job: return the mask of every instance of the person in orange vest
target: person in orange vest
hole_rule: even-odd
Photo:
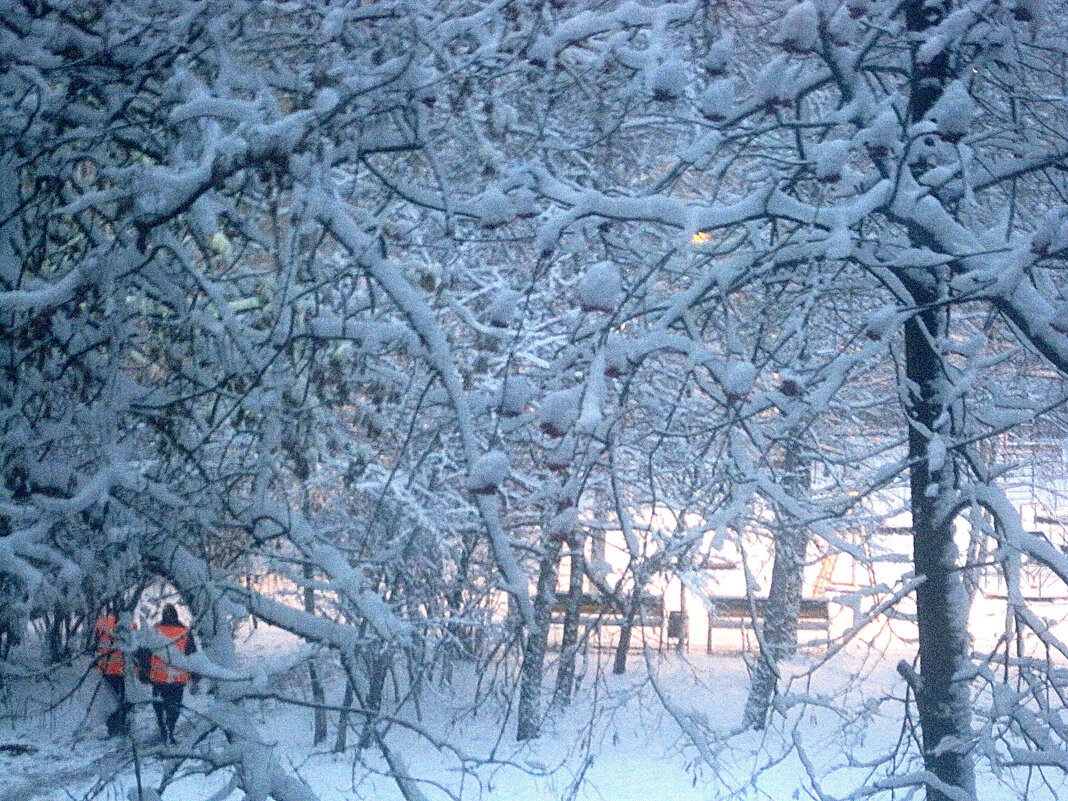
[[[163,607],[160,621],[155,627],[156,631],[170,641],[165,647],[153,649],[150,661],[149,679],[153,688],[153,705],[162,738],[166,743],[175,744],[175,730],[181,709],[185,686],[190,681],[191,673],[186,670],[174,667],[171,662],[175,653],[189,655],[198,650],[192,634],[180,621],[174,605],[168,604]]]
[[[124,735],[129,732],[128,717],[131,706],[126,697],[125,684],[125,658],[117,639],[118,620],[114,614],[104,613],[97,620],[95,624],[96,654],[96,668],[114,695],[115,701],[115,708],[106,721],[108,736]],[[128,625],[131,630],[136,629],[136,624],[132,622]]]

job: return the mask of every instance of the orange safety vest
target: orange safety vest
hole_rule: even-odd
[[[97,658],[96,665],[99,672],[105,675],[115,675],[120,676],[124,674],[124,660],[122,652],[114,647],[114,634],[117,624],[116,615],[108,614],[102,616],[96,621],[95,628],[97,640]]]
[[[189,672],[171,666],[165,657],[153,651],[151,658],[149,679],[152,684],[186,684],[190,679]],[[162,651],[164,655],[171,653],[172,647],[182,654],[186,653],[188,641],[188,628],[182,625],[170,625],[158,624],[154,627],[162,635],[172,641]]]

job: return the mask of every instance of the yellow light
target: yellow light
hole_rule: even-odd
[[[692,244],[698,245],[706,243],[711,240],[710,232],[700,231],[694,234],[692,238]]]

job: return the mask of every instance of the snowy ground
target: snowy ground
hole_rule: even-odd
[[[707,801],[732,797],[779,799],[808,798],[796,749],[782,758],[787,743],[801,748],[822,774],[822,791],[838,798],[856,787],[861,773],[855,769],[824,773],[829,766],[890,751],[901,733],[901,704],[883,700],[904,692],[893,666],[902,654],[857,647],[809,677],[804,675],[816,653],[801,654],[789,667],[799,677],[790,690],[808,701],[788,727],[721,738],[738,724],[748,683],[743,659],[729,655],[633,655],[628,676],[607,676],[610,654],[591,655],[577,702],[547,720],[544,735],[532,744],[517,746],[503,721],[506,694],[490,695],[475,715],[469,710],[470,684],[421,698],[421,724],[435,739],[450,743],[471,759],[465,772],[453,751],[436,749],[426,738],[396,729],[387,736],[391,745],[405,759],[428,799],[511,801],[570,799],[577,801]],[[164,773],[185,769],[173,754],[150,744],[156,727],[150,708],[138,709],[134,741],[104,740],[102,692],[85,713],[97,685],[95,673],[72,691],[70,684],[82,674],[72,671],[28,692],[8,686],[0,700],[4,714],[0,726],[0,800],[137,799],[137,771],[145,800]],[[377,751],[365,750],[361,758],[352,747],[342,756],[311,747],[311,713],[263,701],[250,710],[283,762],[294,767],[325,801],[359,799],[390,801],[402,798]],[[242,644],[248,662],[265,665],[284,658],[294,644],[278,633],[261,628]],[[224,776],[196,776],[171,784],[163,801],[205,800],[225,786]],[[980,799],[1068,797],[1068,787],[1019,786],[1015,792],[982,775]],[[866,712],[849,720],[833,708],[845,699]],[[186,725],[206,699],[195,695],[185,716]],[[683,727],[705,745],[703,755],[683,733]],[[302,683],[296,676],[286,692],[303,694]],[[53,710],[41,713],[42,703],[49,697],[58,702]],[[222,791],[216,798],[237,801],[241,794]],[[336,704],[341,694],[333,689],[328,700]],[[36,749],[23,754],[16,745]]]

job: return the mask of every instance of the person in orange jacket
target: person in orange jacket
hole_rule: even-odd
[[[162,648],[153,649],[150,661],[149,678],[153,688],[153,706],[162,738],[166,743],[175,744],[175,730],[181,709],[185,686],[190,681],[191,673],[186,670],[174,667],[169,659],[175,652],[187,655],[195,653],[197,648],[193,635],[186,626],[181,623],[174,605],[168,604],[163,607],[160,621],[155,627],[157,632],[169,640],[168,644]]]
[[[118,620],[114,614],[104,613],[95,622],[96,658],[96,668],[112,692],[115,699],[115,708],[106,721],[108,736],[126,735],[129,730],[128,718],[131,706],[126,697],[125,684],[126,667],[124,654],[116,641],[118,625]],[[132,630],[136,628],[136,624],[131,622],[128,627]]]

